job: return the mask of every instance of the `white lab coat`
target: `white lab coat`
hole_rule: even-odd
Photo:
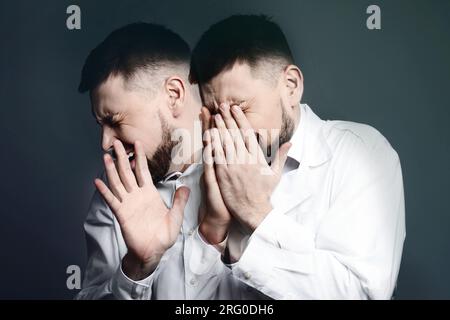
[[[88,261],[82,289],[76,297],[80,299],[267,299],[390,299],[396,284],[405,236],[405,212],[401,166],[397,153],[377,130],[367,125],[343,121],[323,121],[305,104],[301,104],[300,123],[291,140],[292,144],[281,180],[271,197],[273,209],[251,235],[234,222],[225,243],[234,263],[224,264],[220,247],[207,244],[198,232],[198,210],[201,195],[199,183],[203,165],[191,165],[178,179],[161,182],[157,187],[166,205],[171,206],[174,190],[183,184],[191,189],[181,232],[175,244],[164,255],[156,270],[147,278],[140,281],[132,281],[122,272],[120,263],[127,250],[117,221],[99,194],[95,192],[85,224],[88,249]]]

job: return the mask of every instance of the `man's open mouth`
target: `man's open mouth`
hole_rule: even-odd
[[[129,162],[130,160],[131,162],[134,158],[135,160],[135,155],[134,151],[129,151],[127,154]]]
[[[134,151],[127,151],[126,153],[129,161],[131,162],[134,158],[135,160],[135,155]],[[118,160],[117,159],[117,156],[114,150],[112,150],[109,152],[114,161]]]

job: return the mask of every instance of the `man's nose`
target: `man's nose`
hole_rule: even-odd
[[[113,130],[109,127],[105,125],[102,128],[102,148],[105,153],[113,147],[113,142],[117,139]]]

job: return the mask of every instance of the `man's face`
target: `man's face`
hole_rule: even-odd
[[[136,140],[142,141],[148,161],[150,171],[154,182],[160,181],[169,169],[171,157],[171,152],[176,142],[171,141],[171,129],[159,107],[164,103],[163,96],[157,92],[151,94],[147,93],[142,90],[132,90],[125,87],[125,83],[122,76],[110,76],[107,80],[98,86],[91,94],[91,100],[94,115],[102,128],[102,148],[105,152],[110,150],[113,146],[113,142],[117,139],[122,142],[134,167],[134,149],[133,145]]]
[[[203,102],[213,115],[218,112],[218,108],[221,103],[235,104],[240,106],[254,130],[265,154],[269,156],[282,144],[289,141],[295,129],[295,123],[292,117],[292,108],[288,107],[289,102],[285,97],[281,82],[276,79],[270,81],[267,79],[253,75],[249,65],[236,63],[231,69],[222,72],[216,76],[209,82],[201,86]]]

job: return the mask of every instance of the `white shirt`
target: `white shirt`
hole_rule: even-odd
[[[323,121],[306,105],[302,103],[300,122],[291,140],[292,144],[281,180],[271,197],[273,209],[250,236],[235,223],[230,229],[226,244],[231,257],[237,261],[230,265],[224,263],[218,249],[204,241],[198,231],[198,209],[201,197],[199,182],[203,165],[192,165],[176,180],[168,180],[156,185],[166,205],[171,206],[174,190],[184,184],[191,189],[181,231],[175,244],[163,256],[156,270],[147,278],[140,281],[132,281],[121,271],[121,260],[127,251],[118,222],[99,194],[95,192],[85,224],[88,249],[88,262],[82,289],[76,298],[83,299],[115,298],[120,299],[377,299],[390,299],[396,284],[405,236],[405,213],[402,174],[398,155],[385,138],[375,129],[367,125],[343,121]]]

